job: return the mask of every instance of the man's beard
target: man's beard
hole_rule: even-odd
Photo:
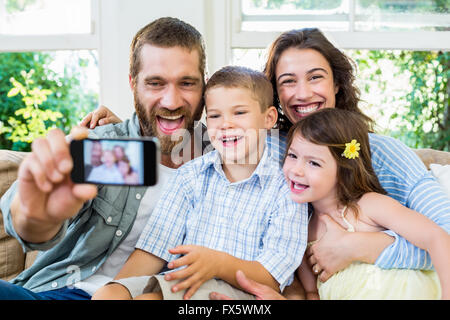
[[[135,108],[140,124],[141,131],[143,136],[158,137],[160,144],[160,149],[162,154],[170,154],[175,147],[176,146],[184,141],[190,141],[182,137],[193,132],[194,126],[194,121],[198,121],[200,119],[203,109],[203,98],[192,114],[187,107],[183,106],[175,110],[154,106],[148,112],[139,99],[136,90],[134,93]],[[177,130],[177,133],[170,135],[159,133],[157,127],[157,117],[159,116],[168,117],[179,116],[182,115],[184,119],[183,126]]]

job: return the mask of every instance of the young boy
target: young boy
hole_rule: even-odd
[[[273,158],[265,142],[267,130],[272,128],[277,119],[277,110],[271,105],[273,96],[271,84],[262,73],[245,68],[229,66],[217,71],[206,84],[205,95],[208,134],[215,150],[180,167],[167,185],[161,198],[148,221],[133,253],[113,283],[108,284],[95,293],[94,298],[178,299],[207,299],[210,292],[219,290],[236,299],[250,299],[254,297],[240,290],[234,274],[239,269],[256,281],[266,284],[279,291],[292,282],[294,272],[301,262],[306,245],[307,233],[307,206],[297,204],[290,199],[289,192],[277,160]],[[169,272],[148,276],[160,272],[166,261]]]

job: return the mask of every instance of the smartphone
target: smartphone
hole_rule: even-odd
[[[158,165],[160,161],[159,141],[155,138],[141,138],[139,139],[94,139],[72,140],[70,144],[70,150],[74,165],[71,174],[71,178],[74,183],[86,183],[106,185],[125,186],[151,186],[156,184],[158,179]]]

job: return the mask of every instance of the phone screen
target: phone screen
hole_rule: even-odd
[[[86,139],[83,144],[84,164],[84,178],[86,182],[98,184],[137,185],[144,185],[144,143],[140,141],[110,140],[92,140]]]

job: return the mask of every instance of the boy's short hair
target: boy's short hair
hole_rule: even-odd
[[[270,82],[263,73],[252,69],[240,66],[226,66],[215,72],[207,82],[205,90],[205,98],[208,93],[208,91],[216,87],[233,88],[238,88],[247,89],[251,92],[253,97],[259,104],[262,112],[266,111],[268,107],[272,105],[273,99],[273,89]]]

